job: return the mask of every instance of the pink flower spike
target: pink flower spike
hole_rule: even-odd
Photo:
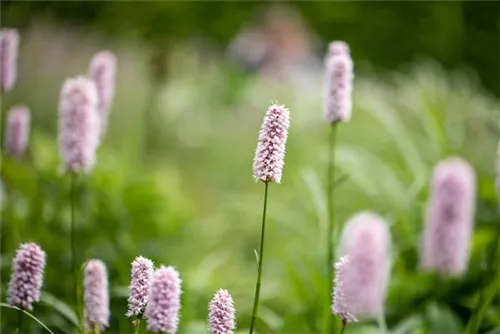
[[[33,303],[40,301],[40,293],[43,283],[43,278],[46,261],[46,254],[36,243],[26,243],[20,245],[12,264],[12,272],[11,279],[8,286],[7,296],[7,301],[9,305],[16,306],[26,310],[33,310]]]
[[[100,123],[100,138],[106,132],[108,121],[108,116],[113,100],[115,93],[116,75],[117,59],[114,53],[107,51],[101,51],[94,55],[91,61],[89,69],[89,76],[94,82],[96,86],[98,95],[98,104],[97,109],[99,113]]]
[[[227,290],[221,289],[215,294],[209,305],[209,323],[211,334],[233,334],[235,329],[235,314],[234,303],[232,297]]]
[[[476,195],[476,177],[473,169],[466,161],[456,157],[452,157],[441,161],[435,166],[430,186],[430,197],[427,204],[427,209],[423,240],[423,246],[421,250],[421,262],[423,269],[437,272],[445,276],[459,276],[467,270],[469,257],[469,251],[474,222]]]
[[[340,245],[340,256],[347,256],[347,263],[341,264],[343,305],[352,316],[358,319],[373,319],[378,317],[383,311],[389,281],[391,260],[390,261],[391,239],[387,223],[376,214],[368,212],[362,212],[353,216],[347,223],[342,234]]]
[[[288,129],[290,124],[289,117],[289,110],[282,105],[274,104],[269,107],[264,118],[258,139],[258,143],[253,164],[253,174],[255,181],[271,182],[280,183],[281,181],[284,164],[285,148],[288,135]]]
[[[7,117],[7,126],[5,132],[4,144],[6,153],[12,156],[18,157],[23,155],[28,145],[30,128],[30,113],[28,107],[19,105],[11,108]]]
[[[86,263],[84,273],[84,296],[85,312],[86,328],[91,329],[96,327],[102,330],[109,325],[109,318],[110,314],[109,305],[108,279],[106,266],[101,260],[93,259]]]
[[[336,41],[330,43],[328,52],[325,63],[326,68],[325,72],[324,101],[324,115],[325,119],[328,123],[343,122],[347,122],[351,119],[352,99],[352,84],[354,76],[353,65],[348,45],[344,42]]]
[[[147,319],[147,329],[152,332],[159,332],[171,334],[176,334],[179,323],[179,314],[181,306],[180,298],[181,294],[181,280],[177,271],[172,267],[161,266],[154,275],[146,308],[145,315]]]
[[[139,256],[132,262],[131,277],[131,282],[129,287],[128,310],[126,314],[127,317],[138,316],[143,313],[148,302],[152,278],[154,273],[153,262],[146,258]]]
[[[9,92],[13,87],[15,83],[17,76],[17,64],[19,41],[19,35],[17,29],[0,29],[0,92]]]
[[[351,313],[351,309],[349,304],[349,300],[344,290],[344,285],[349,284],[346,280],[346,267],[348,264],[348,257],[343,255],[335,265],[335,276],[332,306],[332,313],[336,315],[345,323],[357,322],[358,321],[355,316]]]
[[[95,163],[95,154],[99,139],[99,120],[97,112],[97,105],[98,99],[95,84],[90,80],[84,77],[77,77],[66,80],[63,85],[60,97],[59,108],[59,147],[61,156],[66,170],[74,173],[89,172]]]

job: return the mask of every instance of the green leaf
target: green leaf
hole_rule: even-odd
[[[73,309],[67,304],[51,294],[46,292],[42,292],[41,298],[41,302],[51,307],[62,315],[74,325],[78,327],[79,325],[77,315]]]

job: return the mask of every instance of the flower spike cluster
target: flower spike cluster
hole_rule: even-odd
[[[342,122],[347,122],[351,119],[352,99],[352,82],[354,77],[353,70],[353,63],[350,54],[349,46],[345,42],[337,41],[330,43],[325,63],[326,68],[325,72],[324,111],[325,120],[329,123]]]
[[[46,254],[36,243],[26,243],[20,245],[12,264],[12,275],[8,287],[7,296],[7,301],[9,305],[16,306],[26,310],[33,310],[33,303],[40,301],[40,291],[43,284],[43,278],[46,261]]]
[[[430,187],[431,194],[427,206],[427,210],[421,254],[422,267],[427,270],[434,270],[445,276],[459,276],[465,272],[468,265],[470,242],[474,224],[476,193],[476,179],[472,167],[465,161],[459,158],[453,157],[439,162],[434,169]]]
[[[132,262],[131,277],[131,282],[129,287],[128,310],[126,314],[127,317],[138,316],[143,313],[148,301],[151,283],[154,273],[153,262],[146,258],[139,256]]]
[[[151,286],[148,302],[145,313],[147,320],[147,329],[152,332],[159,332],[173,334],[177,332],[179,321],[181,286],[181,280],[177,271],[172,267],[161,266],[155,273]]]
[[[290,124],[289,115],[289,110],[282,105],[274,104],[269,107],[264,118],[258,139],[258,143],[253,164],[253,174],[255,181],[272,182],[277,183],[281,183],[282,172],[284,165],[285,148],[288,135],[288,129]]]
[[[96,327],[102,330],[109,325],[109,318],[110,314],[107,270],[105,265],[101,260],[93,259],[88,261],[85,267],[84,288],[85,319],[87,328],[92,329]]]
[[[19,35],[16,29],[0,29],[0,92],[9,92],[13,87],[15,83],[17,76],[17,64],[19,41]]]
[[[209,305],[209,323],[211,334],[233,334],[235,329],[235,314],[234,303],[232,297],[228,291],[221,288],[215,295],[211,301]]]

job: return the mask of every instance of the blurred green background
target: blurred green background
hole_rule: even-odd
[[[118,56],[118,81],[108,132],[99,150],[96,168],[89,175],[78,177],[78,235],[82,258],[98,257],[108,264],[111,287],[111,333],[129,333],[133,330],[125,315],[130,263],[139,254],[179,269],[183,280],[183,303],[180,333],[206,333],[207,303],[219,287],[231,291],[237,308],[238,327],[243,334],[249,326],[256,274],[255,251],[259,242],[263,184],[252,182],[252,163],[259,127],[266,109],[274,99],[290,108],[292,118],[282,185],[270,185],[265,265],[257,333],[316,333],[320,332],[324,287],[329,278],[324,267],[326,232],[325,182],[327,126],[322,119],[323,54],[330,39],[348,41],[356,67],[353,120],[340,126],[337,166],[349,179],[336,191],[337,221],[340,225],[359,210],[373,210],[384,216],[390,224],[393,241],[393,268],[385,314],[391,333],[461,333],[484,284],[484,254],[500,221],[494,185],[500,109],[500,2],[457,1],[441,2],[192,2],[1,1],[1,26],[20,28],[19,78],[13,91],[1,97],[2,123],[10,106],[25,102],[32,112],[30,148],[26,158],[18,160],[2,155],[1,289],[3,302],[10,273],[11,261],[19,242],[31,240],[39,243],[48,254],[42,302],[35,307],[35,314],[57,333],[72,333],[71,284],[69,256],[69,177],[58,172],[60,162],[57,145],[57,103],[62,82],[69,77],[86,73],[91,55],[103,49],[113,50]],[[429,178],[434,163],[450,155],[461,155],[474,166],[478,179],[478,210],[469,271],[464,278],[442,282],[437,286],[433,277],[418,271],[418,251]],[[500,299],[497,295],[485,314],[481,333],[500,333]],[[0,332],[11,333],[18,315],[2,308]],[[376,322],[364,322],[348,328],[347,333],[380,333]]]

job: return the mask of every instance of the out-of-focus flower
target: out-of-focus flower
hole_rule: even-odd
[[[348,305],[348,310],[351,315],[358,319],[376,318],[382,313],[390,274],[390,258],[391,242],[390,233],[386,222],[376,214],[368,212],[361,212],[352,217],[347,223],[342,235],[340,245],[340,256],[347,256],[347,263],[341,264],[342,282],[342,293],[344,300],[344,305]]]
[[[7,118],[7,124],[5,132],[4,144],[5,152],[10,155],[15,156],[21,156],[25,151],[28,145],[29,140],[30,122],[30,114],[29,109],[25,106],[15,106],[10,109]]]
[[[443,275],[459,276],[466,271],[468,265],[470,241],[474,223],[476,192],[476,179],[472,167],[465,161],[455,156],[442,161],[435,166],[430,187],[430,196],[427,206],[426,218],[421,255],[422,267],[427,270],[434,270]]]
[[[65,168],[70,171],[76,173],[90,171],[95,162],[95,154],[99,141],[99,120],[97,112],[97,103],[98,99],[95,84],[90,80],[84,77],[79,77],[66,80],[63,85],[60,97],[59,108],[59,146],[60,152]]]
[[[354,77],[353,68],[353,63],[350,54],[349,47],[345,42],[335,41],[330,44],[325,63],[325,80],[324,103],[324,114],[325,118],[328,123],[343,122],[347,122],[351,119],[352,99],[352,82]]]
[[[17,76],[17,64],[19,41],[19,35],[16,29],[0,29],[0,92],[6,92],[10,91],[13,87],[15,83]]]

